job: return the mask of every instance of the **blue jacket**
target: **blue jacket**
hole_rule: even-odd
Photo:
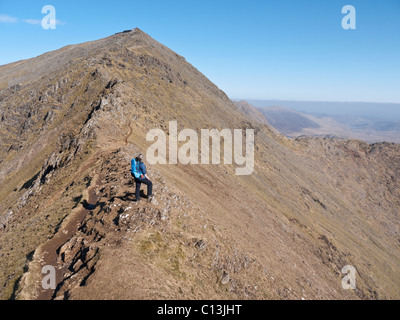
[[[146,167],[144,163],[142,162],[140,162],[139,165],[139,170],[140,174],[146,175],[144,174],[148,173],[146,171]]]

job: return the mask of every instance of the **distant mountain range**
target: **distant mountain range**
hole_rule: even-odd
[[[277,101],[260,101],[250,100],[249,105],[253,104],[257,111],[263,114],[270,125],[271,125],[281,133],[289,137],[310,136],[334,136],[339,138],[354,139],[362,140],[370,143],[381,142],[391,142],[400,143],[400,105],[392,104],[355,103],[315,102]]]
[[[325,116],[346,116],[344,117],[353,116],[361,117],[377,121],[400,121],[400,103],[383,103],[361,102],[342,102],[320,101],[303,101],[281,100],[247,100],[248,102],[258,108],[264,108],[274,106],[281,106],[295,110],[302,113]]]

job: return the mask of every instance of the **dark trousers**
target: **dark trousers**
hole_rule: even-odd
[[[148,179],[147,178],[141,179],[135,178],[136,186],[135,194],[137,202],[139,199],[140,201],[140,191],[141,185],[143,182],[146,186],[147,184],[147,195],[148,197],[152,195],[152,182]]]

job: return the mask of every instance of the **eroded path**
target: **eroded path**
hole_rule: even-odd
[[[99,180],[97,175],[92,181],[92,185],[87,189],[88,196],[87,194],[88,199],[69,215],[65,224],[60,229],[54,237],[48,241],[39,249],[42,254],[41,263],[41,268],[47,265],[56,267],[56,283],[59,284],[63,281],[64,276],[68,271],[68,265],[64,264],[59,258],[60,250],[63,245],[68,242],[77,231],[84,218],[96,205],[98,200],[98,197],[95,192],[95,187]],[[37,300],[51,300],[54,294],[54,290],[48,289],[46,290],[42,288],[40,282],[39,286]]]
[[[40,270],[45,266],[54,266],[56,270],[56,282],[57,286],[55,290],[49,289],[43,289],[40,281],[38,282],[35,297],[38,300],[50,300],[55,298],[59,289],[68,277],[75,270],[69,270],[71,264],[63,260],[65,255],[61,251],[70,241],[77,232],[88,214],[95,208],[100,198],[96,193],[96,188],[102,180],[101,176],[97,174],[93,178],[89,187],[86,191],[86,198],[66,219],[54,237],[49,240],[37,249],[37,255],[40,262]],[[81,168],[73,178],[72,181],[81,176],[94,164],[96,157],[95,153]],[[129,129],[127,134],[121,142],[114,144],[114,147],[126,146],[129,144],[128,140],[132,133],[131,120],[127,123]],[[101,150],[104,152],[111,150]]]

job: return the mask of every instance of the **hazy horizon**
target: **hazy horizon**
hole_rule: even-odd
[[[288,100],[268,99],[264,100],[252,99],[232,99],[235,100],[244,100],[256,107],[265,108],[275,106],[280,106],[292,109],[299,112],[322,115],[347,116],[358,116],[377,120],[394,121],[400,121],[400,103],[378,102],[354,102],[332,101],[316,101]]]

